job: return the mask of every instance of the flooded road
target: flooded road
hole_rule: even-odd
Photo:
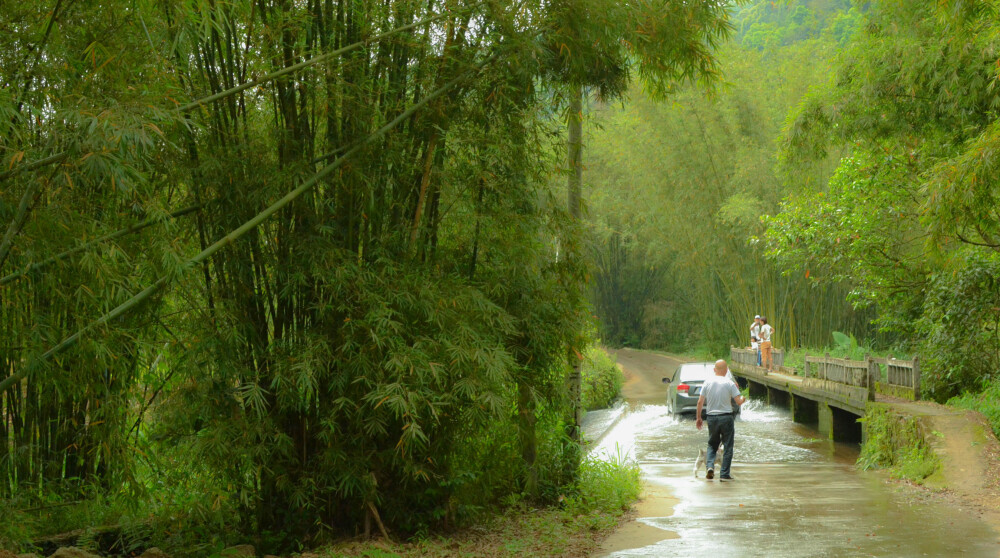
[[[691,418],[675,419],[662,403],[665,388],[652,386],[677,364],[667,357],[630,351],[619,352],[618,359],[631,373],[630,384],[623,392],[632,399],[622,408],[590,414],[584,428],[599,432],[611,425],[592,451],[608,456],[626,454],[640,462],[647,486],[647,500],[640,508],[641,537],[625,530],[609,539],[604,556],[854,557],[859,556],[1000,556],[1000,540],[988,525],[924,492],[909,487],[888,485],[878,476],[854,468],[859,448],[818,439],[817,431],[792,422],[789,412],[750,401],[737,421],[733,472],[736,482],[706,481],[703,469],[696,480],[692,470],[699,450],[707,441],[707,430],[697,431]],[[669,500],[669,505],[656,507],[655,499]]]

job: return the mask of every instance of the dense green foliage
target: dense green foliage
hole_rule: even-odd
[[[582,404],[585,409],[590,410],[604,408],[610,405],[619,394],[624,383],[624,374],[612,357],[600,346],[595,345],[587,348],[583,355],[581,370],[583,377]]]
[[[923,358],[924,392],[942,400],[994,378],[998,365],[996,258],[992,232],[996,226],[990,166],[994,158],[991,146],[1000,99],[995,88],[998,30],[992,4],[894,2],[874,2],[865,13],[865,24],[838,61],[835,79],[812,91],[791,116],[781,156],[788,173],[801,172],[820,162],[836,162],[837,168],[826,186],[795,190],[783,201],[780,212],[767,220],[766,240],[771,258],[791,269],[808,268],[817,284],[850,282],[852,303],[877,311],[877,323]]]
[[[567,88],[613,100],[634,80],[661,97],[680,81],[713,80],[718,70],[712,48],[730,32],[725,6],[714,2],[571,0],[556,2],[417,2],[146,0],[96,3],[56,0],[5,5],[0,13],[0,218],[8,224],[0,244],[2,343],[0,347],[0,498],[15,509],[100,497],[134,507],[116,519],[151,524],[150,538],[187,555],[206,554],[233,538],[252,538],[263,550],[299,547],[322,537],[383,528],[406,535],[461,521],[512,493],[551,499],[577,474],[575,398],[565,396],[569,366],[586,344],[585,264],[579,227],[557,181],[563,158]],[[30,535],[3,523],[16,544]]]
[[[416,557],[429,558],[462,557],[577,556],[591,555],[598,550],[597,536],[618,524],[641,492],[641,470],[635,461],[615,455],[607,459],[588,458],[581,461],[578,479],[567,487],[559,506],[539,508],[526,501],[515,498],[508,499],[500,513],[484,517],[484,523],[473,529],[441,536],[420,537],[405,543],[342,543],[314,552],[318,558],[374,557]]]
[[[862,346],[921,354],[925,393],[942,400],[970,390],[994,393],[1000,364],[999,56],[1000,28],[993,2],[821,1],[742,3],[592,0],[504,2],[123,0],[103,2],[4,2],[0,18],[0,311],[0,539],[14,547],[44,531],[90,522],[119,522],[130,535],[191,555],[207,554],[236,539],[252,538],[263,549],[290,549],[339,535],[383,528],[407,535],[461,522],[505,499],[556,500],[580,473],[574,369],[584,357],[584,404],[602,406],[617,394],[622,377],[605,353],[590,345],[588,295],[606,342],[723,354],[730,344],[747,345],[752,315],[768,316],[779,347],[826,346],[835,330]],[[587,461],[582,476],[607,488],[617,468]],[[968,394],[952,401],[995,414],[991,399]],[[589,215],[580,223],[577,186],[585,166]],[[577,159],[579,112],[588,117],[583,162]],[[631,496],[622,491],[600,501],[623,502]]]
[[[736,39],[742,46],[761,50],[774,48],[823,35],[830,37],[838,44],[842,45],[851,39],[861,21],[861,11],[848,0],[808,0],[799,2],[754,2],[735,8],[735,18],[738,22],[738,29]]]

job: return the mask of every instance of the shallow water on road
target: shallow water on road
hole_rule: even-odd
[[[737,421],[732,483],[705,480],[704,469],[695,480],[692,469],[699,450],[707,442],[707,428],[697,431],[691,418],[674,419],[664,406],[633,403],[592,449],[595,455],[627,454],[640,462],[647,484],[666,487],[679,501],[672,516],[640,518],[642,522],[680,536],[651,545],[614,552],[611,556],[845,557],[876,556],[1000,556],[998,536],[984,523],[911,487],[887,485],[879,476],[855,469],[858,447],[820,440],[817,432],[792,421],[789,412],[750,401]]]

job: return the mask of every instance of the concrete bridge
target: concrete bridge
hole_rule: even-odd
[[[857,419],[865,415],[868,401],[920,400],[920,375],[918,359],[908,361],[867,357],[862,361],[822,357],[807,357],[802,371],[781,365],[774,372],[756,365],[756,351],[735,348],[731,350],[729,366],[732,372],[748,384],[751,396],[765,399],[768,403],[789,408],[795,421],[815,425],[822,434],[836,441],[859,443],[863,441],[863,429]]]

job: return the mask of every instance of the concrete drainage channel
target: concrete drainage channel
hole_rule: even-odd
[[[581,427],[583,439],[586,445],[587,454],[591,452],[598,447],[603,439],[628,413],[630,407],[627,402],[619,398],[613,407],[586,412]]]

